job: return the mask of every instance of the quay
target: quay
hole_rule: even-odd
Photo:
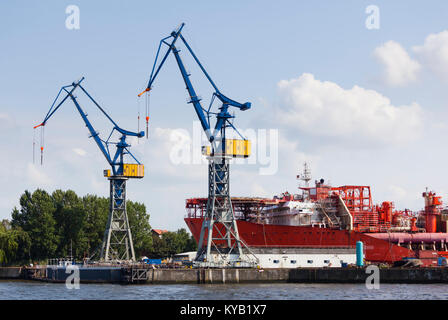
[[[321,268],[271,269],[245,269],[241,268],[201,269],[162,268],[158,269],[126,266],[122,267],[95,267],[79,268],[80,283],[109,283],[132,284],[198,284],[255,283],[365,283],[370,274],[366,272],[366,268]],[[379,268],[380,283],[448,283],[448,268],[439,267],[427,268]],[[16,279],[63,283],[72,272],[66,273],[65,267],[8,267],[0,269],[0,280],[11,279]]]

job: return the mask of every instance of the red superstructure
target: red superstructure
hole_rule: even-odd
[[[432,192],[425,192],[425,210],[417,213],[406,210],[395,210],[393,202],[386,201],[378,205],[373,205],[370,186],[348,186],[332,187],[322,180],[316,181],[314,187],[302,187],[303,195],[285,193],[272,199],[232,197],[232,202],[240,237],[249,247],[266,248],[315,248],[354,247],[357,241],[364,242],[366,261],[392,263],[406,257],[420,257],[425,250],[437,251],[439,256],[445,256],[448,241],[446,211],[441,209],[441,199]],[[199,241],[203,217],[206,212],[207,198],[193,198],[186,201],[187,214],[185,221],[196,240]]]
[[[441,213],[439,208],[442,204],[441,197],[437,197],[434,192],[425,192],[421,195],[425,198],[425,218],[426,232],[431,233],[436,232],[437,226],[437,218],[440,217]]]

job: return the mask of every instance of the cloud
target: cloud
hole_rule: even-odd
[[[423,45],[419,46],[415,46],[412,48],[415,53],[424,65],[428,66],[430,70],[445,80],[448,80],[448,30],[446,30],[436,34],[431,34],[427,36],[425,40]]]
[[[388,187],[391,193],[391,198],[395,199],[399,199],[400,200],[406,197],[407,193],[406,190],[401,187],[394,185],[389,185],[389,187]]]
[[[163,177],[164,182],[171,180],[175,180],[179,183],[183,182],[187,183],[192,181],[196,181],[206,173],[206,162],[201,153],[200,145],[194,143],[195,136],[185,129],[176,129],[155,127],[152,131],[148,140],[142,139],[139,144],[133,143],[133,152],[137,157],[143,161],[149,161],[145,175],[149,175]]]
[[[73,148],[72,151],[77,154],[77,155],[82,156],[84,157],[87,153],[86,151],[80,148]]]
[[[304,73],[298,79],[283,80],[278,83],[280,99],[280,104],[276,111],[276,117],[277,125],[285,127],[293,131],[301,131],[315,136],[343,140],[343,142],[369,142],[373,144],[398,144],[411,141],[419,137],[422,125],[422,109],[416,102],[409,105],[394,106],[388,98],[373,90],[369,90],[355,85],[350,89],[345,89],[333,82],[316,80],[312,74]]]
[[[415,60],[411,59],[405,49],[398,43],[394,41],[388,41],[374,50],[374,56],[380,63],[384,65],[384,79],[387,84],[391,86],[403,86],[417,80],[417,75],[421,69],[421,65]]]
[[[27,168],[27,176],[31,185],[41,187],[48,187],[54,184],[51,178],[42,171],[44,170],[38,170],[34,164],[30,163],[28,163]]]
[[[8,114],[6,113],[0,113],[0,130],[3,131],[9,130],[14,128],[15,127],[16,127],[14,119]]]

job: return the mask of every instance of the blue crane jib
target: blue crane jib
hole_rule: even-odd
[[[189,94],[190,99],[188,103],[192,104],[199,119],[202,127],[208,139],[212,146],[212,153],[218,150],[224,150],[226,143],[225,128],[230,127],[234,129],[243,140],[246,140],[238,131],[230,120],[234,118],[228,111],[229,107],[235,107],[241,110],[248,110],[251,106],[251,102],[241,103],[233,100],[222,94],[209,75],[195,54],[190,46],[181,33],[185,24],[183,22],[179,28],[160,41],[156,56],[148,83],[147,88],[138,95],[140,96],[150,91],[155,80],[170,53],[174,55]],[[180,50],[175,46],[176,41],[180,38],[191,55],[211,85],[214,89],[209,107],[206,110],[201,104],[201,100],[197,95],[195,90],[189,78],[190,74],[186,70],[185,66],[179,54]],[[215,97],[223,104],[219,108],[219,112],[212,112],[211,110]],[[159,64],[159,56],[162,45],[166,45],[168,48]],[[213,128],[210,123],[210,115],[216,115],[216,122]]]
[[[63,86],[59,91],[54,101],[44,119],[40,124],[34,127],[35,128],[46,125],[45,124],[69,97],[72,100],[81,116],[90,133],[90,137],[94,139],[97,145],[111,167],[112,171],[112,176],[120,176],[132,178],[143,178],[143,166],[134,156],[129,149],[130,145],[126,141],[126,136],[132,136],[140,138],[145,136],[143,131],[137,133],[120,128],[117,124],[106,112],[92,97],[80,83],[84,80],[84,76],[81,79],[69,85]],[[113,125],[111,132],[106,140],[101,139],[98,132],[96,131],[78,102],[76,96],[72,93],[79,87],[86,95]],[[124,158],[125,154],[131,156],[137,164],[128,164],[124,163]],[[116,131],[121,134],[118,142],[111,141],[112,135]],[[115,155],[111,153],[110,148],[111,145],[116,145]],[[65,92],[65,96],[60,100],[60,96]],[[110,176],[110,171],[107,175],[105,171],[105,176]],[[41,151],[44,149],[41,146]]]

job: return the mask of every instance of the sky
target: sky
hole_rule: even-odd
[[[246,111],[235,110],[235,126],[252,138],[253,154],[244,163],[231,163],[231,195],[271,197],[286,191],[296,193],[299,183],[296,178],[306,160],[310,164],[313,179],[323,178],[334,186],[349,185],[371,185],[374,204],[393,200],[397,209],[421,210],[424,205],[421,193],[427,188],[448,199],[445,138],[447,134],[448,26],[446,19],[448,2],[444,1],[248,1],[4,1],[0,2],[0,166],[0,219],[9,218],[23,191],[39,188],[52,192],[57,189],[72,189],[79,195],[93,194],[109,196],[109,183],[102,175],[107,163],[88,133],[72,102],[65,102],[45,126],[43,166],[36,151],[33,163],[33,140],[39,149],[41,130],[32,128],[42,121],[61,86],[67,85],[84,76],[84,86],[122,128],[133,131],[145,129],[137,120],[138,113],[144,116],[145,100],[136,96],[146,87],[159,42],[184,21],[183,34],[222,93],[239,102],[252,102],[252,108]],[[207,197],[207,165],[200,155],[197,116],[187,100],[187,92],[174,58],[170,56],[155,81],[150,99],[150,130],[148,139],[130,139],[132,152],[145,166],[145,178],[127,182],[128,199],[144,203],[150,215],[150,223],[153,228],[173,230],[186,227],[184,220],[186,198]],[[193,85],[207,107],[213,91],[185,49],[180,45],[181,55],[191,75]],[[112,126],[78,91],[79,102],[100,134],[107,137]],[[74,4],[79,10],[79,28],[70,28],[74,12],[65,10]]]

